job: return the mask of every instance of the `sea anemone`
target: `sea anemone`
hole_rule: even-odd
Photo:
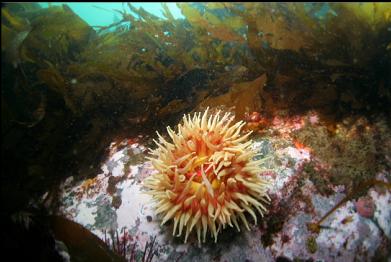
[[[189,235],[195,226],[199,243],[201,242],[201,233],[204,243],[208,228],[216,243],[218,233],[227,225],[236,227],[240,232],[238,221],[242,221],[246,228],[250,230],[246,217],[244,213],[248,212],[257,224],[257,217],[254,208],[262,215],[267,211],[264,204],[270,203],[266,191],[270,182],[261,178],[260,174],[263,170],[260,166],[265,159],[254,160],[256,154],[252,147],[252,141],[247,141],[251,132],[242,136],[240,132],[245,123],[241,121],[231,125],[235,118],[229,113],[225,113],[221,118],[219,110],[216,114],[208,116],[208,109],[203,114],[197,112],[192,116],[184,115],[182,124],[178,124],[178,131],[174,132],[169,126],[167,130],[173,142],[169,142],[158,133],[159,141],[154,140],[157,146],[156,150],[150,150],[152,164],[158,173],[152,175],[145,180],[144,185],[149,189],[148,193],[157,201],[156,214],[163,214],[162,225],[172,218],[174,222],[173,229],[173,235],[181,236],[185,230],[185,244]]]

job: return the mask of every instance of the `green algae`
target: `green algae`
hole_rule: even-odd
[[[312,254],[316,252],[318,248],[317,241],[316,243],[316,238],[312,236],[310,236],[309,238],[308,236],[306,243],[307,251]]]

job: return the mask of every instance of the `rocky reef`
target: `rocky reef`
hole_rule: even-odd
[[[141,262],[146,249],[152,248],[153,261],[281,261],[368,261],[386,258],[389,254],[391,235],[391,193],[390,172],[385,169],[380,169],[364,178],[357,176],[354,187],[345,181],[350,180],[351,173],[340,173],[332,184],[326,176],[337,176],[333,167],[339,165],[326,158],[320,161],[316,152],[328,148],[317,148],[298,142],[295,137],[297,133],[306,132],[324,127],[324,122],[309,122],[316,117],[316,112],[311,114],[286,118],[276,117],[270,126],[261,133],[253,136],[253,148],[258,152],[258,156],[267,159],[262,167],[269,170],[262,172],[261,176],[273,182],[268,192],[272,200],[268,213],[255,224],[251,216],[246,214],[250,227],[249,231],[242,224],[240,233],[234,228],[228,227],[219,234],[219,241],[215,243],[213,237],[207,237],[206,243],[199,244],[195,235],[189,237],[188,242],[184,244],[181,239],[172,236],[173,223],[160,224],[162,218],[156,215],[151,195],[147,195],[142,183],[144,179],[157,172],[153,170],[151,162],[139,156],[147,156],[145,144],[150,138],[136,140],[125,140],[110,147],[111,152],[107,160],[103,162],[100,173],[94,179],[77,182],[71,177],[61,185],[59,214],[84,226],[107,243],[112,249],[125,258]],[[333,138],[311,136],[306,142],[316,143],[323,141],[330,143]],[[379,182],[357,191],[357,183],[371,179]],[[318,231],[311,229],[311,225],[319,221],[328,211],[333,211],[320,225]],[[380,121],[372,125],[370,129],[382,128],[383,123]],[[391,136],[383,136],[385,144],[390,145]],[[373,164],[368,164],[361,172],[366,173]],[[357,122],[348,129],[351,131],[357,128]],[[339,145],[349,148],[352,142]],[[341,137],[346,137],[349,132],[342,132]],[[390,149],[385,157],[390,157]]]

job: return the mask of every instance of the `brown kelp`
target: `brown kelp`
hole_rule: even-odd
[[[31,198],[35,199],[77,168],[79,178],[92,174],[112,137],[120,136],[119,132],[130,132],[160,129],[170,122],[176,121],[181,114],[192,110],[200,105],[219,104],[230,108],[236,105],[238,118],[243,118],[246,112],[255,111],[271,115],[278,109],[293,111],[315,109],[340,117],[345,114],[383,112],[390,115],[391,86],[390,79],[391,63],[391,5],[387,3],[184,3],[177,4],[185,18],[175,19],[166,4],[162,4],[164,18],[157,17],[143,9],[126,3],[123,10],[114,10],[120,19],[109,26],[93,28],[80,18],[66,5],[42,8],[35,4],[2,4],[1,30],[2,70],[2,156],[5,163],[2,167],[2,193],[10,200],[4,205],[7,215],[26,206]]]

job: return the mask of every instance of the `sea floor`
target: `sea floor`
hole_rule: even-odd
[[[141,135],[111,144],[109,157],[101,166],[101,172],[93,178],[77,182],[70,176],[61,186],[61,205],[57,213],[82,225],[107,243],[112,249],[126,257],[141,261],[147,249],[153,254],[152,261],[301,261],[370,261],[376,258],[389,256],[391,233],[391,191],[379,186],[369,187],[359,195],[346,201],[322,223],[319,232],[312,232],[307,228],[308,223],[317,221],[347,195],[346,185],[327,184],[321,191],[308,174],[304,166],[314,160],[313,149],[297,141],[292,134],[308,125],[318,126],[323,124],[315,114],[288,118],[275,118],[267,128],[253,137],[254,147],[261,157],[269,157],[265,164],[266,171],[261,175],[273,182],[269,190],[272,201],[264,218],[258,217],[258,226],[249,216],[250,232],[243,227],[239,233],[233,228],[226,228],[219,236],[216,244],[211,237],[201,247],[193,234],[185,245],[182,238],[172,236],[172,224],[160,225],[160,218],[155,216],[152,198],[146,194],[142,185],[143,180],[154,172],[150,162],[143,159],[147,154],[147,149],[143,143],[147,139]],[[390,171],[381,170],[375,176],[375,180],[389,183]],[[328,166],[317,159],[316,166]]]

